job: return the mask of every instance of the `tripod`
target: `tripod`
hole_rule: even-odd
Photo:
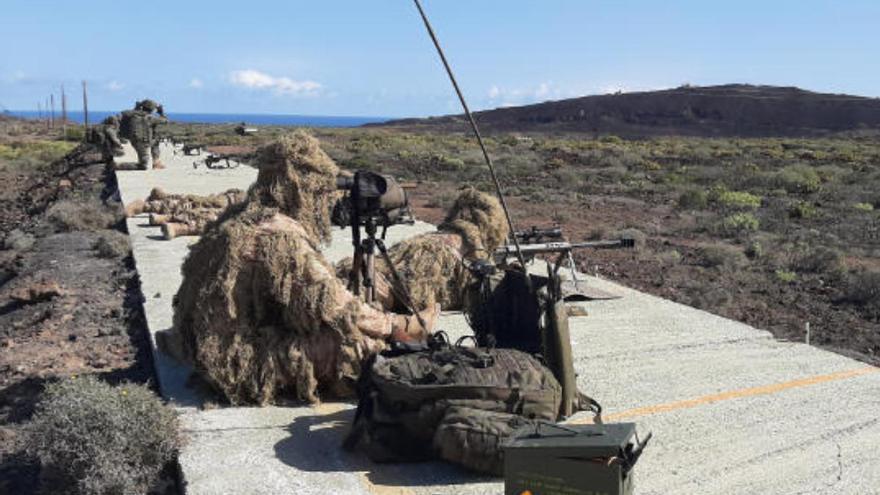
[[[362,287],[364,299],[367,303],[375,302],[375,259],[377,250],[389,268],[392,276],[392,289],[397,296],[411,313],[415,316],[422,327],[427,328],[426,324],[416,308],[406,287],[403,280],[389,256],[384,240],[388,225],[384,225],[381,237],[377,237],[378,227],[377,218],[371,215],[367,216],[363,222],[366,238],[361,238],[359,212],[355,211],[352,227],[354,254],[352,269],[350,276],[350,288],[355,295],[360,296]]]

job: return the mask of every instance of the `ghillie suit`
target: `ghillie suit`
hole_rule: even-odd
[[[187,236],[195,236],[202,235],[218,218],[222,210],[212,209],[194,209],[171,215],[150,214],[150,225],[160,225],[165,240],[170,240],[178,237]]]
[[[414,317],[376,311],[350,293],[318,250],[320,242],[329,240],[329,215],[335,189],[336,165],[320,148],[317,140],[300,131],[258,150],[258,179],[248,192],[248,201],[229,207],[193,247],[182,268],[183,282],[175,298],[174,330],[163,344],[166,350],[194,364],[195,370],[234,404],[266,404],[281,396],[313,402],[321,396],[350,396],[365,360],[385,347],[388,340],[419,341],[427,334]],[[421,314],[429,328],[433,325],[439,308]]]
[[[405,286],[417,308],[429,308],[438,302],[445,310],[456,310],[462,308],[466,288],[471,284],[471,277],[463,261],[490,259],[494,250],[505,242],[509,231],[501,206],[496,198],[472,188],[466,188],[460,193],[437,232],[424,234],[402,241],[389,249],[389,256],[404,281]],[[392,277],[390,269],[384,260],[376,258],[376,275],[377,299],[384,308],[398,310],[403,309],[403,303],[392,288]],[[351,259],[338,262],[337,272],[341,278],[347,278],[351,268]]]
[[[245,200],[247,193],[240,189],[230,189],[221,193],[204,196],[200,195],[191,195],[169,194],[158,188],[154,188],[146,199],[133,201],[126,206],[125,211],[127,216],[133,216],[144,213],[150,213],[168,215],[177,215],[196,210],[216,210],[221,211],[233,204],[241,203]]]

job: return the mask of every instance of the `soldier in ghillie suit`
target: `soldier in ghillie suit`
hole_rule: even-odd
[[[125,207],[126,216],[132,216],[144,213],[149,213],[149,225],[160,226],[166,239],[171,239],[182,236],[188,236],[201,235],[208,226],[218,218],[228,206],[243,202],[246,197],[246,192],[239,189],[231,189],[222,193],[205,196],[169,194],[158,188],[154,188],[145,200],[136,200]]]
[[[438,303],[446,310],[462,309],[467,288],[472,282],[470,273],[464,263],[482,259],[491,260],[494,251],[506,241],[509,230],[499,201],[494,197],[473,188],[466,188],[460,193],[444,220],[435,232],[420,235],[403,241],[389,248],[389,256],[404,281],[405,287],[417,308],[429,308]],[[377,299],[383,308],[390,310],[400,310],[405,303],[398,299],[391,288],[392,274],[384,260],[376,259],[376,285]],[[337,271],[340,278],[347,279],[351,266],[351,258],[338,262]]]
[[[174,328],[161,345],[169,352],[193,364],[198,373],[233,403],[267,404],[280,396],[314,402],[321,397],[351,397],[366,358],[386,348],[390,341],[409,342],[426,340],[440,307],[421,312],[426,328],[414,316],[389,313],[371,307],[349,292],[319,251],[320,244],[330,239],[330,209],[335,198],[337,167],[311,136],[298,132],[259,149],[257,161],[259,171],[257,181],[248,192],[248,200],[229,208],[192,248],[182,268],[183,282],[175,298]]]
[[[240,189],[230,189],[221,193],[208,195],[170,194],[159,188],[154,188],[145,200],[136,200],[125,206],[125,214],[129,217],[144,213],[150,213],[170,215],[196,209],[217,209],[222,210],[230,205],[244,201],[246,197],[246,192]]]

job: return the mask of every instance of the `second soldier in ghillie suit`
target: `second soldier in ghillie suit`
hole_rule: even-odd
[[[161,345],[168,351],[193,364],[198,373],[233,403],[267,404],[280,397],[316,402],[322,397],[350,397],[366,359],[385,348],[392,341],[424,341],[440,309],[436,307],[420,314],[428,327],[424,329],[415,316],[393,314],[373,308],[349,292],[319,251],[320,244],[329,240],[331,202],[335,199],[337,167],[312,137],[299,132],[261,148],[258,153],[258,177],[245,202],[229,207],[193,247],[183,266],[183,282],[175,300],[174,328]]]
[[[470,273],[465,264],[481,259],[491,260],[494,251],[506,241],[509,230],[499,201],[494,197],[472,188],[462,190],[436,232],[424,234],[405,240],[389,248],[389,256],[402,278],[406,289],[417,309],[428,308],[438,303],[446,310],[462,309],[467,289],[472,282]],[[386,310],[401,310],[405,303],[397,297],[391,285],[392,277],[391,270],[383,260],[376,259],[376,284],[377,300]],[[351,258],[338,262],[337,271],[341,278],[347,278],[351,268]]]
[[[246,192],[239,189],[231,189],[221,193],[204,196],[198,195],[189,195],[169,194],[158,188],[154,188],[145,200],[137,200],[127,205],[125,211],[129,217],[148,212],[150,225],[161,226],[166,239],[171,239],[182,236],[201,235],[207,227],[219,217],[228,206],[243,202],[246,198]]]

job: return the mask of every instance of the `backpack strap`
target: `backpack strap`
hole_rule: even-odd
[[[578,390],[577,395],[576,411],[592,411],[594,415],[593,419],[595,424],[603,424],[602,415],[602,406],[597,401]]]

